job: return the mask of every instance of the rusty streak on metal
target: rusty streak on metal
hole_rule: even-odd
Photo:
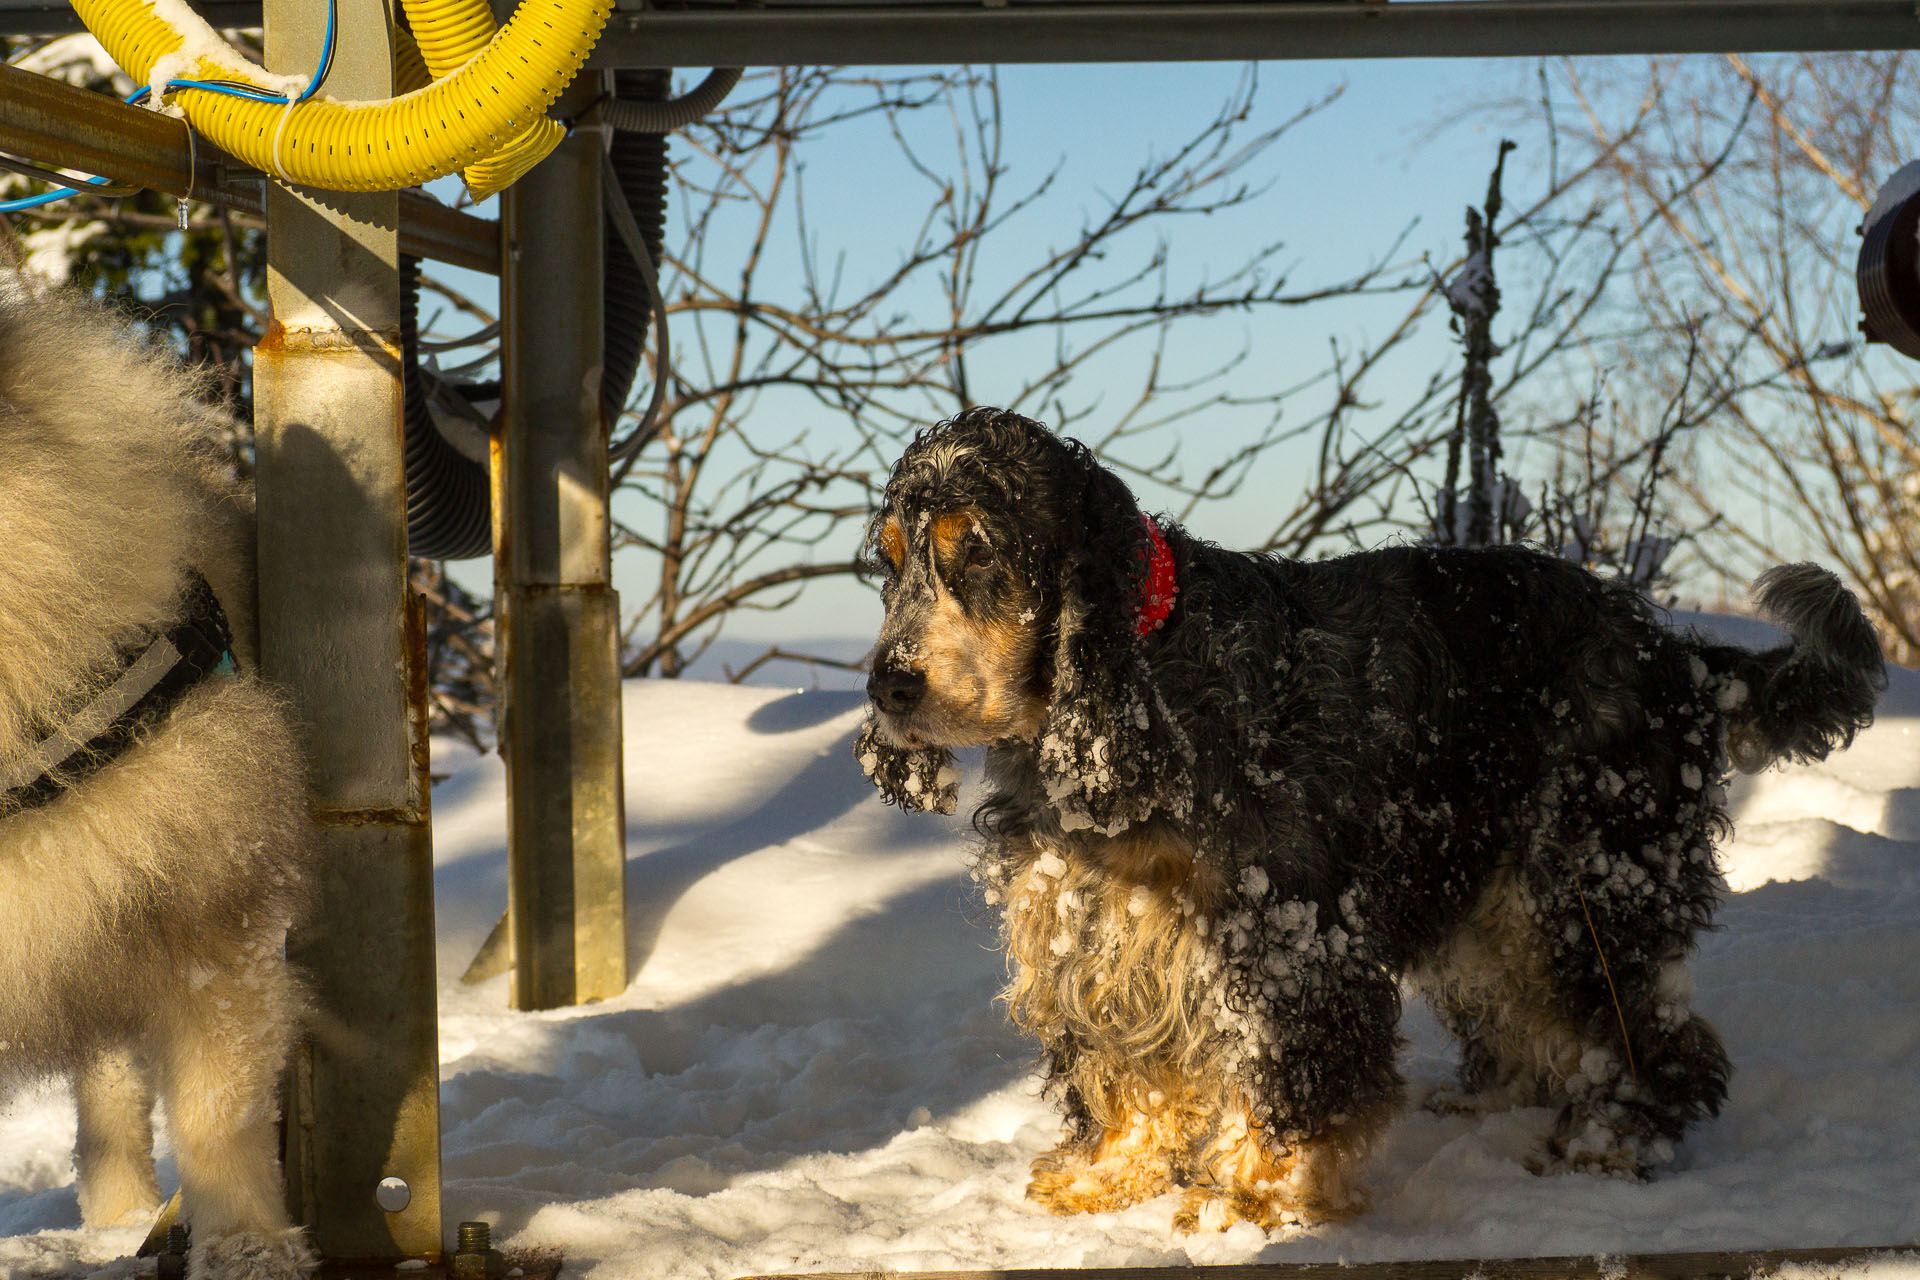
[[[388,808],[346,809],[316,809],[312,811],[313,821],[324,826],[353,827],[375,825],[424,826],[430,822],[428,815],[403,807]]]
[[[192,135],[183,121],[15,67],[0,65],[0,152],[177,197],[212,203],[263,216],[265,176],[231,159],[205,139]],[[496,275],[499,270],[498,224],[448,207],[418,191],[400,192],[400,251]]]
[[[288,327],[277,321],[271,321],[257,346],[264,349],[318,355],[372,353],[397,356],[401,353],[401,330],[397,327],[374,329],[342,329],[318,327]]]
[[[552,583],[529,582],[517,585],[516,590],[525,597],[532,598],[551,596],[602,596],[611,593],[612,589],[609,584],[597,582],[583,583]]]
[[[409,753],[414,775],[412,794],[419,800],[412,808],[414,822],[430,827],[432,775],[431,758],[431,713],[432,697],[427,623],[425,601],[409,582],[404,605],[404,642],[408,657],[408,692],[407,711],[410,727]]]

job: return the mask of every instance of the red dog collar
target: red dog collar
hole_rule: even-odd
[[[1143,513],[1141,518],[1151,544],[1145,580],[1143,584],[1138,623],[1138,635],[1144,639],[1160,627],[1171,612],[1178,589],[1173,555],[1156,522]]]

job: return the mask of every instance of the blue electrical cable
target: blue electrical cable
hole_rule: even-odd
[[[0,202],[0,212],[15,212],[39,207],[83,193],[68,189],[56,189],[36,196]],[[84,180],[97,185],[107,185],[107,179],[96,177],[90,177]]]
[[[271,104],[294,105],[305,102],[317,92],[329,74],[334,56],[336,40],[337,0],[329,0],[321,61],[309,84],[294,98],[272,93],[254,86],[225,81],[209,81],[185,78],[169,80],[166,91],[178,88],[189,88]],[[60,189],[33,196],[0,202],[0,213],[17,212],[36,208],[83,193],[72,190]],[[123,100],[130,105],[144,102],[150,95],[150,87],[143,86]],[[109,185],[107,178],[89,177],[84,180],[95,185]]]

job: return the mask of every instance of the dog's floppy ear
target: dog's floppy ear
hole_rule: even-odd
[[[925,810],[950,815],[956,808],[960,771],[951,752],[943,748],[901,748],[886,741],[878,732],[876,718],[870,711],[853,751],[863,772],[880,790],[883,800],[907,810]]]
[[[1139,634],[1139,609],[1154,542],[1126,486],[1073,441],[1068,443],[1084,478],[1075,527],[1082,533],[1060,556],[1057,632],[1048,713],[1037,750],[1042,782],[1068,828],[1088,825],[1111,832],[1158,813],[1177,819],[1187,816],[1191,806],[1193,746],[1169,713],[1154,684]]]

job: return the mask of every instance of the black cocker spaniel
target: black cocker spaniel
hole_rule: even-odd
[[[951,812],[958,789],[952,747],[987,746],[975,879],[1003,914],[1012,1019],[1041,1042],[1049,1087],[1067,1116],[1065,1140],[1035,1163],[1028,1196],[1058,1212],[1114,1210],[1180,1188],[1185,1228],[1336,1218],[1363,1208],[1356,1167],[1401,1101],[1395,1055],[1403,979],[1427,997],[1462,1044],[1460,1083],[1427,1104],[1466,1111],[1545,1103],[1560,1112],[1536,1167],[1645,1175],[1724,1100],[1729,1064],[1713,1028],[1691,1009],[1685,959],[1716,906],[1727,768],[1823,757],[1868,724],[1885,678],[1879,646],[1857,603],[1831,574],[1809,564],[1775,568],[1756,583],[1758,604],[1793,640],[1758,653],[1670,629],[1637,593],[1535,549],[1398,546],[1311,563],[1224,550],[1141,513],[1125,485],[1084,447],[1013,413],[979,407],[919,434],[895,467],[869,535],[888,611],[871,659],[870,718],[855,753],[890,802]]]

